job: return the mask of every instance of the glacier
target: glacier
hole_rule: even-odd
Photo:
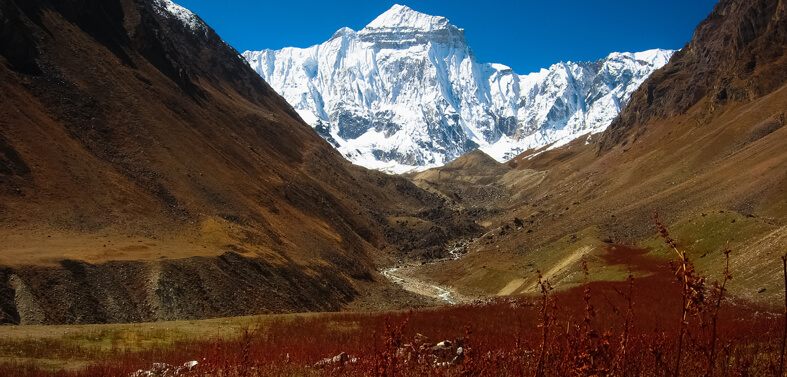
[[[467,152],[480,149],[502,163],[529,149],[558,146],[584,135],[602,132],[626,104],[634,90],[654,71],[667,63],[675,51],[658,49],[634,53],[612,53],[596,62],[561,62],[535,73],[520,75],[503,64],[479,63],[467,43],[463,29],[454,26],[446,18],[424,14],[402,5],[395,5],[359,31],[344,27],[324,43],[307,48],[285,48],[278,50],[247,51],[242,54],[250,66],[290,103],[303,119],[354,164],[393,173],[417,171],[445,164]]]

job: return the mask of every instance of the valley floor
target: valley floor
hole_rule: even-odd
[[[679,375],[692,376],[707,374],[711,365],[715,375],[778,375],[784,318],[774,306],[770,308],[727,296],[718,301],[718,290],[698,302],[687,315],[687,326],[680,327],[682,289],[674,273],[663,259],[620,245],[609,245],[602,260],[609,266],[626,264],[637,277],[615,282],[596,281],[562,290],[554,289],[545,281],[538,285],[542,295],[503,297],[482,303],[453,305],[437,308],[392,312],[358,312],[290,314],[133,324],[36,326],[0,326],[0,375],[7,376],[206,376],[247,376],[332,375],[368,376],[475,375],[628,375],[653,376],[680,367]],[[405,280],[403,285],[416,290],[432,284],[417,280]],[[408,267],[388,270],[386,275],[394,279],[409,273]]]

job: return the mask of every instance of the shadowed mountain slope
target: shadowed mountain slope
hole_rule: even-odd
[[[217,34],[194,15],[166,0],[0,0],[0,240],[0,308],[1,323],[85,323],[209,317],[284,311],[337,310],[359,297],[391,290],[375,268],[408,249],[387,219],[404,215],[427,218],[433,226],[426,248],[439,248],[451,238],[475,231],[473,223],[445,206],[439,197],[420,190],[409,181],[352,166],[319,137]]]

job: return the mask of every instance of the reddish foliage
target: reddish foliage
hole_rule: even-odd
[[[624,265],[642,277],[619,282],[591,282],[567,291],[553,292],[547,281],[540,280],[541,296],[537,298],[503,298],[488,304],[396,313],[341,313],[278,320],[247,332],[241,339],[182,343],[171,349],[129,354],[79,372],[46,373],[38,370],[23,370],[10,365],[0,366],[0,375],[41,376],[113,376],[128,375],[139,369],[149,369],[154,362],[166,362],[176,366],[192,359],[200,362],[196,368],[180,375],[244,376],[324,375],[369,376],[673,376],[676,370],[680,376],[777,376],[781,368],[783,318],[752,305],[723,299],[726,283],[731,277],[729,270],[725,270],[725,280],[714,289],[705,289],[687,259],[679,260],[678,271],[670,270],[668,263],[650,258],[642,251],[615,244],[609,247],[604,258],[609,265]],[[453,345],[450,355],[436,355],[435,343],[449,339]],[[676,245],[664,228],[662,232],[671,245]]]
[[[46,373],[38,370],[22,371],[7,365],[0,368],[0,375],[41,376],[115,376],[128,375],[139,369],[149,369],[154,362],[166,362],[177,366],[192,359],[201,362],[196,369],[183,375],[244,376],[297,375],[309,372],[318,375],[381,376],[461,375],[466,376],[511,375],[537,375],[543,333],[539,329],[539,307],[531,300],[500,300],[489,305],[452,307],[438,310],[391,314],[336,314],[278,322],[255,331],[237,340],[195,342],[179,345],[171,350],[127,355],[118,360],[109,361],[80,372]],[[624,327],[625,317],[610,312],[611,307],[626,300],[619,295],[607,297],[612,304],[599,302],[590,321],[585,321],[575,308],[586,309],[572,297],[573,291],[559,294],[562,305],[549,336],[543,363],[543,376],[594,376],[599,375],[652,376],[667,375],[676,358],[678,302],[672,302],[670,322],[656,323],[660,316],[643,315],[646,305],[634,304],[634,320],[627,332]],[[775,335],[780,329],[778,317],[754,317],[750,311],[746,318],[721,317],[718,324],[719,344],[723,344],[715,367],[716,375],[766,375],[778,363],[779,337]],[[687,344],[683,351],[681,376],[697,376],[706,373],[707,358],[701,336],[702,328],[693,322],[687,329]],[[428,334],[429,339],[459,341],[465,346],[465,359],[461,365],[436,364],[421,345],[428,343],[421,334]],[[331,358],[345,352],[347,357],[318,369],[314,366],[324,358]],[[634,289],[639,299],[646,300],[639,293],[639,281],[635,281]],[[602,291],[601,286],[591,284],[593,293]],[[590,302],[600,301],[599,296],[590,296]],[[336,326],[349,328],[337,331]]]

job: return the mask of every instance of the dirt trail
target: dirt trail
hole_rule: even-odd
[[[472,301],[472,299],[458,293],[450,287],[437,285],[421,279],[418,275],[418,268],[424,266],[420,264],[406,264],[399,266],[390,268],[380,271],[384,276],[404,289],[417,294],[441,300],[449,304],[460,304]],[[452,247],[449,251],[450,257],[427,263],[431,265],[441,264],[453,260],[459,259],[464,255],[459,251],[464,247],[465,243],[461,243]]]
[[[406,290],[418,294],[438,299],[450,304],[455,304],[462,301],[456,293],[451,288],[435,285],[419,279],[413,275],[413,270],[417,266],[413,265],[404,266],[391,268],[381,271],[384,276],[393,282],[399,285]]]

